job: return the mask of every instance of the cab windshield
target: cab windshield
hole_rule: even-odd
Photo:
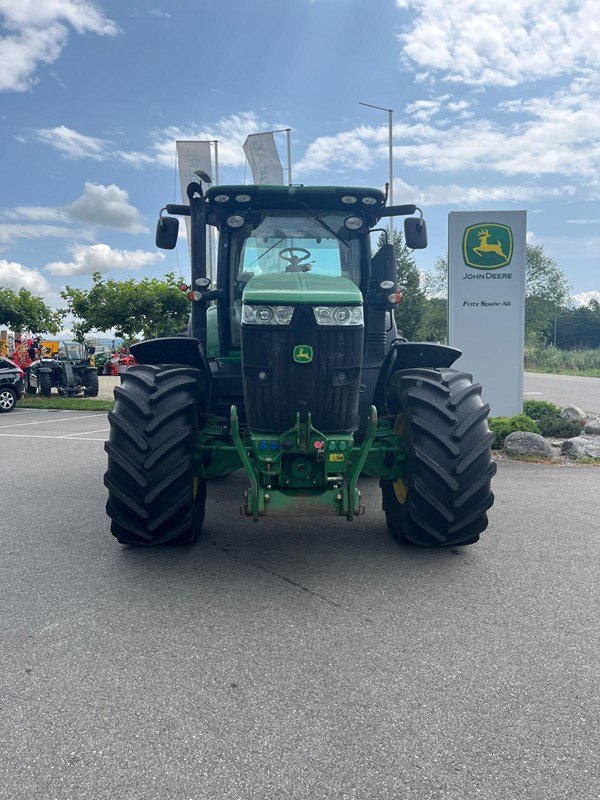
[[[236,274],[237,279],[248,280],[255,275],[271,273],[296,272],[345,277],[360,285],[360,238],[350,238],[349,232],[344,225],[345,216],[337,214],[323,214],[321,218],[339,238],[311,217],[303,215],[279,215],[267,215],[254,229],[241,229],[240,234]]]
[[[59,356],[68,360],[73,361],[83,360],[85,357],[85,350],[83,344],[76,342],[65,342],[61,348],[62,354],[59,350]]]

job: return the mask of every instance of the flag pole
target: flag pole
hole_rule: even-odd
[[[359,101],[359,104],[368,107],[388,112],[388,143],[389,177],[389,193],[388,198],[390,207],[393,203],[393,109],[383,107]],[[393,217],[389,218],[390,241],[393,243],[393,234],[394,228]]]
[[[218,140],[212,140],[212,144],[214,145],[215,172],[215,185],[219,185],[219,171],[218,148]]]
[[[291,152],[291,128],[286,128],[287,150],[288,172],[288,184],[292,186],[292,175]]]

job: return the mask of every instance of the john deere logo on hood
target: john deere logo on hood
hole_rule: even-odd
[[[497,269],[508,265],[512,259],[513,249],[513,238],[512,231],[509,226],[497,223],[479,223],[466,228],[463,237],[462,247],[465,264],[476,269]]]
[[[296,363],[310,363],[313,358],[313,350],[311,346],[307,345],[298,345],[294,347],[293,354],[293,358]]]

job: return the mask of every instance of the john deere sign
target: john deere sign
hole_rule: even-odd
[[[469,226],[464,231],[462,245],[463,257],[466,265],[477,269],[498,269],[510,264],[513,253],[513,237],[511,228],[507,225],[490,222],[484,222]]]
[[[511,416],[522,411],[523,385],[523,348],[526,212],[452,212],[449,218],[449,343],[464,351],[457,368],[471,372],[484,388],[485,401],[490,403],[492,416]]]

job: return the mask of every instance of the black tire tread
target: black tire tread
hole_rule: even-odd
[[[197,481],[197,497],[193,497],[194,483],[193,461],[194,433],[198,426],[197,415],[201,393],[205,390],[202,373],[191,367],[175,365],[136,365],[121,375],[121,386],[115,388],[115,408],[109,413],[110,433],[105,447],[108,457],[108,466],[104,479],[109,495],[106,509],[111,521],[111,532],[122,544],[153,545],[188,543],[194,541],[203,521],[206,490],[205,481]]]
[[[395,537],[401,541],[432,547],[470,544],[476,542],[488,525],[487,512],[494,502],[490,482],[497,468],[491,457],[491,447],[494,437],[487,425],[489,406],[481,401],[481,385],[472,382],[472,375],[452,369],[431,369],[419,368],[399,371],[391,377],[388,388],[391,412],[402,415],[408,443],[408,474],[406,478],[406,499],[404,503],[398,502],[391,482],[382,482],[383,505],[389,527]]]

